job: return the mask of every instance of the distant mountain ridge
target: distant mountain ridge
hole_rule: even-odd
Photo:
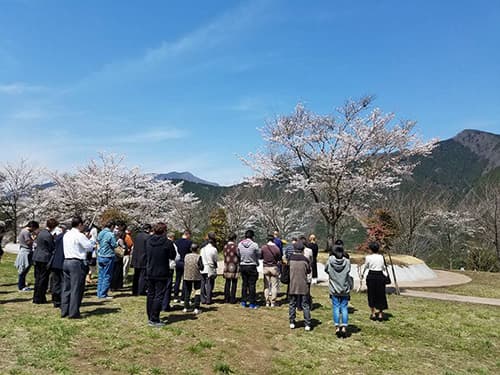
[[[500,135],[482,131],[466,129],[455,136],[452,140],[461,144],[478,156],[488,162],[488,164],[485,172],[488,172],[500,166]]]
[[[206,185],[219,187],[219,184],[205,180],[195,176],[191,173],[186,171],[187,172],[178,172],[174,171],[174,172],[155,174],[155,180],[180,180]]]

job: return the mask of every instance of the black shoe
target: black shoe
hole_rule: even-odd
[[[375,314],[371,314],[370,316],[370,320],[375,321],[377,320],[377,316]]]
[[[338,328],[337,328],[335,333],[337,337],[337,338],[341,338],[342,332],[341,334],[341,330]]]
[[[344,327],[341,331],[341,336],[343,339],[347,338],[347,329]]]
[[[377,319],[379,322],[385,321],[384,320],[383,314],[382,317],[380,314]]]

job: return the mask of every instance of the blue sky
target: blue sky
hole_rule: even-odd
[[[126,154],[128,166],[138,166],[146,172],[190,171],[203,178],[225,184],[237,182],[249,172],[236,157],[256,150],[262,143],[257,128],[276,115],[291,112],[299,100],[319,113],[330,113],[347,98],[356,98],[365,94],[377,95],[376,105],[403,118],[418,120],[417,128],[424,138],[450,138],[465,127],[500,133],[500,2],[496,1],[302,1],[268,0],[246,1],[88,1],[0,0],[0,160],[15,160],[23,156],[50,169],[71,170],[103,151]]]

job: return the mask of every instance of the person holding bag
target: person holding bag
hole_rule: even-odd
[[[383,311],[388,309],[388,305],[385,290],[386,282],[387,284],[388,273],[383,255],[379,254],[379,244],[375,242],[371,242],[368,246],[372,253],[366,257],[362,276],[363,278],[367,270],[368,272],[366,279],[368,302],[371,312],[370,319],[373,320],[383,321],[384,319]]]

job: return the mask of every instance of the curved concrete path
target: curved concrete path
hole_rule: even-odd
[[[404,296],[413,297],[433,299],[466,303],[483,304],[496,306],[500,306],[500,299],[491,298],[487,298],[467,296],[453,294],[441,293],[429,292],[413,290],[403,290],[400,294]]]

